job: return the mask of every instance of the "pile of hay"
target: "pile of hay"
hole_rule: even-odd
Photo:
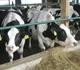
[[[47,53],[46,57],[44,57],[42,61],[41,60],[40,64],[35,67],[35,70],[80,70],[80,52],[75,52],[77,51],[73,52],[65,52],[61,51],[64,49],[60,47],[57,48],[51,49],[50,48],[48,55]]]

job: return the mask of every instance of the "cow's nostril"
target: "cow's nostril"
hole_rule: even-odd
[[[77,46],[77,43],[74,42],[73,45],[76,46]]]
[[[11,48],[13,49],[15,47],[12,46]]]

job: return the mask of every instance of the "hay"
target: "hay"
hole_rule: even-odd
[[[80,70],[80,53],[75,51],[76,52],[65,52],[61,51],[64,49],[61,47],[57,47],[59,48],[51,49],[50,48],[48,55],[47,53],[46,57],[43,57],[43,59],[40,63],[40,64],[35,67],[35,70]]]

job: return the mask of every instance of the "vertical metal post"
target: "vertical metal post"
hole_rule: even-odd
[[[15,4],[17,5],[21,5],[21,0],[15,0]]]
[[[9,6],[10,4],[10,0],[8,0],[9,2]]]
[[[75,0],[72,0],[72,4],[75,4]]]
[[[45,0],[45,2],[46,6],[45,4],[46,8],[48,7],[47,2],[48,4],[47,0]]]
[[[79,4],[79,0],[76,0],[76,4]]]
[[[61,5],[60,3],[61,9],[61,17],[63,18],[69,16],[69,9],[70,11],[69,7],[70,9],[69,5],[70,7],[69,3],[70,5],[69,0],[61,0]],[[67,21],[62,22],[67,26],[69,26],[69,22]]]

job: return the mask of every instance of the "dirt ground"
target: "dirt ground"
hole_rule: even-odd
[[[57,48],[50,49],[48,55],[47,53],[46,57],[43,57],[43,59],[40,63],[40,64],[36,66],[34,70],[80,70],[80,52],[76,51],[69,52],[65,52],[61,51],[63,50],[63,47],[55,47]]]

